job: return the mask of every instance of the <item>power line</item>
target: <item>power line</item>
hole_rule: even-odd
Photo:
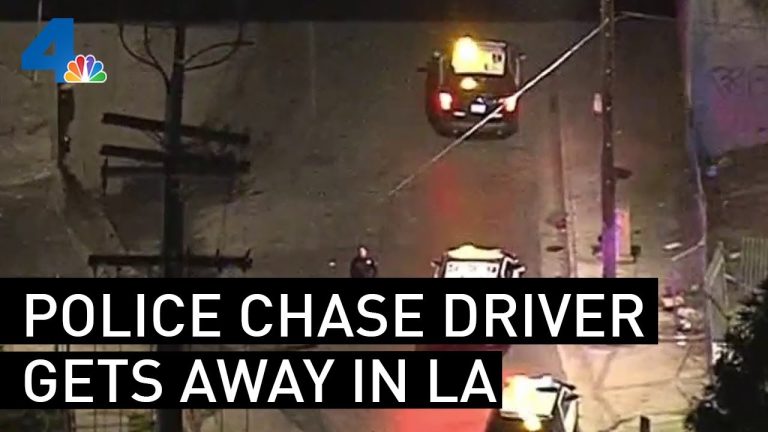
[[[504,109],[504,104],[500,104],[497,108],[459,137],[421,166],[412,174],[401,181],[398,185],[388,192],[386,198],[391,198],[417,178],[448,153],[455,148],[464,142],[478,130]],[[576,43],[536,76],[532,79],[524,84],[517,92],[507,98],[509,100],[517,100],[523,94],[528,91],[558,68],[576,52],[597,35],[604,27],[609,22],[606,20],[598,26]]]
[[[610,21],[612,28],[617,23],[629,19],[651,20],[669,22],[676,22],[676,18],[629,11],[625,11],[605,17],[602,23],[574,45],[534,78],[528,82],[517,92],[508,98],[513,99],[518,98],[554,71],[571,56],[599,33]],[[436,163],[452,150],[464,142],[502,110],[504,106],[500,106],[458,138],[449,144],[442,150],[399,183],[385,195],[385,200],[393,197]],[[699,23],[709,26],[763,30],[765,27],[727,23],[719,23],[695,20],[694,23]]]

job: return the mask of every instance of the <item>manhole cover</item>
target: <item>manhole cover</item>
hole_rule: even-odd
[[[560,252],[564,250],[564,247],[559,245],[552,245],[547,247],[546,246],[546,251],[556,253],[556,252]]]

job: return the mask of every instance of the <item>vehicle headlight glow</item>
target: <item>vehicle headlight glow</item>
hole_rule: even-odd
[[[542,426],[541,421],[536,416],[532,416],[527,418],[524,420],[524,425],[525,429],[531,432],[535,432],[540,430]]]
[[[467,77],[463,78],[460,84],[461,88],[465,90],[474,90],[478,85],[477,81],[474,79],[470,77]]]

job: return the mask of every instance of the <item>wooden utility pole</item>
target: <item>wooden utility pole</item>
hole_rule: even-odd
[[[165,149],[169,157],[165,165],[164,192],[164,219],[162,249],[164,278],[179,278],[184,276],[184,267],[181,259],[184,253],[184,205],[181,194],[181,186],[176,158],[181,154],[181,128],[183,109],[184,68],[186,37],[186,23],[177,21],[175,25],[174,52],[170,83],[166,97]],[[156,432],[184,432],[183,413],[181,409],[158,409],[155,428]],[[182,345],[157,345],[157,352],[178,352],[182,350]]]
[[[164,203],[163,258],[164,278],[178,278],[184,275],[181,259],[184,252],[184,237],[185,225],[183,216],[184,206],[181,196],[181,183],[179,177],[177,159],[182,152],[181,137],[181,130],[183,103],[185,47],[186,43],[186,24],[178,21],[175,25],[175,34],[173,63],[166,103],[165,146],[169,157],[166,167],[166,173],[164,181]]]
[[[601,252],[604,278],[615,278],[617,262],[616,209],[616,173],[614,161],[613,98],[614,55],[615,45],[615,21],[614,0],[601,0],[601,23],[608,21],[603,30],[602,47],[602,119],[603,125],[601,167],[601,183],[602,219]]]
[[[103,123],[141,130],[149,130],[163,133],[163,151],[106,145],[101,148],[100,155],[132,159],[137,161],[163,164],[159,166],[109,166],[107,159],[102,169],[102,187],[106,189],[106,183],[109,178],[141,175],[155,175],[160,174],[164,176],[164,213],[162,250],[159,255],[90,255],[88,264],[95,268],[99,266],[134,267],[162,267],[164,278],[183,278],[188,267],[218,268],[237,267],[244,271],[250,268],[252,262],[248,253],[241,257],[220,256],[218,250],[215,256],[193,255],[185,250],[185,227],[181,177],[185,175],[206,176],[231,176],[248,170],[249,164],[229,156],[201,155],[188,152],[182,142],[182,136],[191,136],[215,138],[222,142],[248,143],[248,136],[182,125],[185,67],[186,24],[182,14],[175,24],[173,67],[167,84],[165,122],[110,113],[104,114]],[[182,409],[157,409],[155,432],[184,432]],[[158,352],[178,352],[182,350],[182,345],[157,345]]]

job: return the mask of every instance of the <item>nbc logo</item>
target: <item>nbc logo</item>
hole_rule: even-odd
[[[103,63],[97,60],[94,56],[89,54],[88,56],[79,55],[73,60],[68,62],[67,66],[67,70],[64,75],[64,80],[68,83],[104,83],[107,79],[107,74],[103,67]]]

